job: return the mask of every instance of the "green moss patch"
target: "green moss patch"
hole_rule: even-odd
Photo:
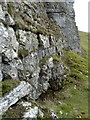
[[[29,55],[29,51],[25,49],[20,49],[19,51],[18,49],[18,54],[20,58],[23,58]]]
[[[9,79],[11,80],[6,80],[1,83],[2,85],[2,95],[3,97],[6,93],[7,94],[12,90],[19,85],[20,81],[18,80],[13,80]]]
[[[40,66],[45,65],[43,64],[47,64],[46,63],[51,56],[47,56],[47,57],[42,58],[39,63]]]
[[[53,62],[56,63],[60,62],[60,56],[56,55],[52,55],[53,59]]]

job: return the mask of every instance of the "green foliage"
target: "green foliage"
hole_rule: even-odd
[[[85,80],[87,75],[88,75],[88,63],[86,59],[78,55],[72,51],[68,51],[70,52],[65,52],[65,56],[63,58],[64,63],[69,67],[71,72],[70,76],[77,80],[81,80],[81,79]]]
[[[46,63],[51,56],[47,56],[47,57],[42,58],[39,63],[40,66],[45,65],[43,64],[47,64]]]
[[[80,40],[81,46],[87,53],[88,51],[88,33],[80,31],[79,32]]]
[[[56,63],[54,64],[59,63],[60,63],[61,59],[60,60],[60,56],[56,55],[53,54],[53,55],[45,57],[40,61],[40,65],[42,66],[42,65],[46,64],[46,63],[52,56],[53,60],[53,63]]]
[[[13,90],[13,88],[17,87],[19,85],[20,81],[19,80],[15,80],[9,79],[11,80],[6,80],[1,83],[2,85],[2,96],[3,96],[8,93],[12,90]]]
[[[52,55],[53,59],[53,62],[56,63],[60,62],[60,56],[56,55]]]

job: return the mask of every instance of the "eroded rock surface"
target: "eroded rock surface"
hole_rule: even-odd
[[[11,3],[5,2],[7,3],[0,3],[0,81],[4,81],[10,79],[15,80],[19,80],[24,81],[16,88],[10,92],[10,93],[0,100],[0,105],[2,113],[6,111],[11,105],[16,103],[19,99],[26,96],[27,94],[27,99],[38,99],[38,98],[42,93],[47,91],[49,87],[53,90],[57,90],[61,88],[63,84],[63,83],[66,79],[62,77],[66,76],[65,71],[65,67],[66,67],[62,61],[61,58],[64,54],[64,49],[71,49],[78,53],[79,49],[79,39],[77,29],[75,22],[75,16],[73,6],[73,1],[69,1],[57,3],[46,3],[38,2],[34,3],[27,0],[25,0],[20,3],[11,2]]]
[[[32,90],[32,86],[28,83],[24,81],[22,81],[18,87],[17,87],[7,95],[4,97],[0,99],[0,115],[2,115],[10,106],[14,104],[23,97],[29,94]]]

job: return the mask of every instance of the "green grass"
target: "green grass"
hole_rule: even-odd
[[[53,59],[53,62],[56,63],[60,63],[60,56],[56,55],[52,55]]]
[[[88,118],[88,86],[88,77],[87,79],[88,71],[88,67],[87,60],[84,58],[78,55],[72,51],[67,51],[69,52],[65,52],[65,54],[62,60],[68,67],[70,70],[70,74],[67,78],[67,81],[66,81],[64,86],[62,90],[58,91],[49,91],[42,96],[41,95],[41,99],[38,101],[40,105],[47,108],[48,109],[53,108],[56,113],[59,117],[60,118]],[[62,111],[62,114],[59,112]]]
[[[65,52],[65,54],[63,58],[64,63],[68,66],[70,67],[71,73],[71,77],[77,76],[76,77],[76,79],[83,79],[84,79],[84,76],[83,77],[83,78],[82,77],[82,75],[89,75],[88,74],[88,63],[87,59],[84,58],[78,55],[72,51],[68,51],[70,52]]]
[[[12,90],[19,85],[20,81],[19,80],[15,80],[10,79],[6,80],[1,83],[2,85],[2,96],[6,95],[7,94]]]
[[[29,55],[29,51],[25,49],[22,49],[18,50],[18,56],[21,58],[23,58]]]
[[[88,33],[86,32],[79,31],[80,40],[81,46],[88,54]]]

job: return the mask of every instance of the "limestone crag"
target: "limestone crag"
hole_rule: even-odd
[[[3,112],[4,113],[11,105],[15,104],[18,100],[24,96],[28,95],[32,90],[32,86],[28,83],[24,81],[22,81],[18,87],[17,87],[7,95],[4,97],[0,99],[0,114],[1,116]],[[3,101],[3,102],[2,103],[2,101]]]
[[[6,93],[6,96],[1,98],[0,103],[1,108],[3,113],[12,105],[16,103],[21,98],[26,96],[28,100],[29,99],[38,99],[38,98],[42,93],[46,92],[49,88],[53,90],[57,90],[61,88],[66,80],[64,76],[66,76],[70,73],[66,74],[65,71],[66,67],[61,59],[64,54],[64,49],[72,49],[76,52],[80,51],[79,50],[79,39],[77,29],[74,18],[73,1],[63,2],[57,3],[33,2],[32,3],[27,0],[24,0],[20,3],[16,2],[18,3],[13,2],[9,3],[8,2],[4,3],[0,3],[0,81],[1,83],[9,79],[13,81],[21,80],[21,84],[18,86],[7,95]],[[20,86],[22,87],[20,90]]]
[[[66,0],[66,2],[59,2],[62,1],[63,0],[58,0],[60,1],[57,3],[45,3],[46,11],[48,15],[48,17],[54,21],[55,23],[56,21],[56,24],[60,26],[62,34],[64,34],[65,38],[66,36],[67,47],[70,49],[74,50],[75,52],[79,52],[80,49],[79,48],[80,46],[79,37],[77,33],[78,33],[78,30],[76,26],[75,19],[75,13],[73,7],[74,0]]]

